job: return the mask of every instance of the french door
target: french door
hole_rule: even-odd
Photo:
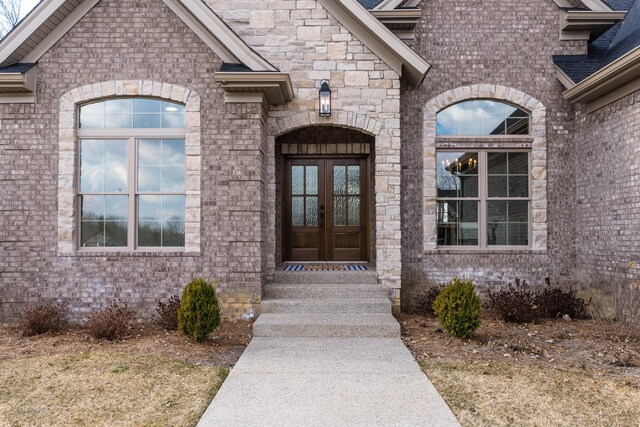
[[[283,185],[284,256],[286,261],[366,261],[368,257],[369,227],[368,183],[367,158],[286,158]]]

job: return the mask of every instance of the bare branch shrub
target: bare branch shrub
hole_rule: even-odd
[[[178,295],[174,295],[165,302],[159,301],[156,309],[156,313],[154,316],[154,320],[162,327],[167,330],[178,330],[178,311],[182,302]]]
[[[443,290],[445,286],[444,284],[439,284],[441,285],[432,286],[422,293],[417,296],[415,300],[415,309],[416,313],[426,316],[433,317],[435,314],[433,304],[435,300]]]
[[[590,313],[593,319],[600,322],[606,322],[611,332],[613,338],[625,342],[634,341],[640,339],[640,288],[638,283],[628,283],[622,280],[612,280],[608,282],[598,281],[593,287],[592,303],[590,305]]]
[[[20,318],[19,327],[23,336],[29,336],[38,335],[50,331],[59,331],[67,325],[66,317],[69,315],[69,306],[65,303],[48,303],[44,304],[40,304],[34,307],[28,307],[22,310],[20,314]]]
[[[106,308],[94,312],[89,315],[86,323],[86,327],[90,335],[97,339],[116,340],[120,340],[124,338],[134,317],[134,312],[125,305],[120,305],[113,300]]]
[[[2,37],[12,30],[20,21],[22,17],[22,0],[0,0],[0,37]]]

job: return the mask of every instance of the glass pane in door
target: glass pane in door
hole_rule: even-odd
[[[360,226],[360,165],[348,165],[350,166],[335,165],[333,169],[334,195],[333,193],[334,225],[339,226]]]
[[[291,202],[292,226],[318,226],[319,223],[318,218],[318,166],[314,165],[294,165],[291,170]]]

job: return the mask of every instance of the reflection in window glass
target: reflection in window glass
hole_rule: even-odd
[[[184,140],[138,140],[138,191],[143,192],[183,192],[185,187],[185,147]]]
[[[128,159],[128,140],[104,140],[82,139],[80,143],[80,188],[82,192],[127,192]]]
[[[148,98],[117,98],[80,106],[79,121],[79,127],[85,129],[145,128],[185,128],[185,107],[181,104]]]
[[[114,195],[85,195],[80,198],[81,221],[80,234],[80,245],[83,247],[110,247],[127,246],[128,202],[128,196]]]
[[[436,183],[437,187],[437,244],[441,246],[458,246],[463,245],[484,246],[529,246],[529,152],[502,152],[486,150],[480,150],[476,152],[438,151],[436,155],[437,165]],[[481,228],[486,237],[480,235]]]
[[[478,245],[478,201],[441,201],[437,203],[437,233],[438,245],[450,246],[469,245]]]
[[[185,199],[185,195],[140,195],[138,198],[138,245],[146,247],[157,247],[184,246]]]
[[[93,131],[89,129],[119,129],[142,128],[141,135],[152,134],[148,129],[161,128],[184,128],[185,107],[180,104],[149,98],[135,97],[110,99],[81,106],[79,113],[79,127],[86,129],[85,135],[100,135],[100,138],[83,138],[79,140],[79,162],[80,166],[78,196],[78,203],[80,211],[79,246],[87,247],[180,247],[185,245],[185,204],[186,158],[184,138],[158,139],[122,137],[123,132],[112,132],[113,138],[101,136],[110,135],[109,131]]]
[[[438,197],[478,197],[478,153],[454,152],[439,152],[437,155],[437,173],[436,177],[438,193]]]
[[[450,135],[477,136],[500,135],[524,135],[529,134],[529,114],[518,108],[502,102],[489,100],[472,100],[459,103],[446,108],[437,114],[436,127],[436,134],[441,136]]]

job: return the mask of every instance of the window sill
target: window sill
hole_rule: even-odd
[[[488,249],[472,248],[463,248],[459,249],[447,248],[440,248],[424,251],[425,254],[433,255],[434,254],[473,254],[496,255],[539,255],[546,254],[547,250],[535,250],[528,247],[526,248],[503,248],[505,249],[497,248]]]
[[[201,256],[201,251],[188,251],[176,249],[177,250],[160,250],[156,249],[142,250],[125,250],[121,249],[113,250],[91,250],[82,249],[68,252],[58,252],[58,256],[67,257],[197,257]]]

